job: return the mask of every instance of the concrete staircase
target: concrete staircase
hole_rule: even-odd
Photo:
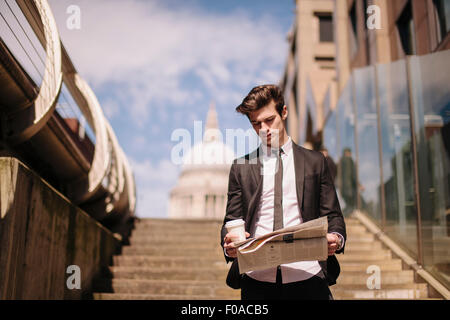
[[[401,259],[394,258],[391,251],[383,247],[383,244],[355,218],[346,218],[347,238],[345,253],[337,255],[341,268],[341,272],[336,285],[330,287],[335,299],[428,299],[428,287],[426,283],[415,283],[413,270],[403,270]],[[373,286],[375,284],[369,278],[374,276],[373,271],[367,270],[371,265],[373,269],[379,267],[381,279],[379,289]]]
[[[137,224],[130,240],[130,246],[123,247],[121,255],[114,257],[113,264],[105,274],[104,278],[96,282],[94,287],[97,292],[93,294],[94,299],[148,299],[169,300],[188,299],[221,300],[240,299],[240,291],[227,287],[225,281],[229,265],[226,264],[220,244],[220,230],[222,222],[217,220],[187,220],[155,219],[141,219]]]
[[[221,299],[240,299],[240,290],[234,290],[226,286],[225,279],[229,266],[225,262],[220,244],[219,233],[222,221],[212,220],[189,220],[143,219],[138,222],[130,240],[130,246],[123,247],[122,254],[114,257],[113,264],[103,278],[95,283],[94,299],[157,299],[161,300],[190,299],[204,299],[208,300]],[[356,218],[346,218],[347,232],[348,236],[345,253],[337,255],[342,270],[336,285],[330,287],[335,299],[428,299],[427,283],[414,283],[413,270],[403,270],[401,260],[393,258],[391,251],[387,250]],[[379,266],[381,273],[381,289],[369,289],[366,282],[372,274],[367,272],[368,266]]]

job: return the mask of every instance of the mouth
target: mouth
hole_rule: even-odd
[[[271,134],[267,134],[269,135],[265,135],[261,136],[261,138],[263,141],[270,142],[271,140]]]

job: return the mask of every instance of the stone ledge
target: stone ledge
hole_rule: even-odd
[[[8,157],[0,157],[0,206],[1,210],[0,229],[0,282],[0,299],[80,299],[89,296],[93,279],[99,274],[102,267],[107,267],[120,244],[112,233],[71,202],[16,158]],[[69,276],[66,268],[73,264],[80,268],[81,289],[69,289],[66,282]]]

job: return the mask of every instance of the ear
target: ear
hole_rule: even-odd
[[[288,106],[284,105],[282,111],[282,120],[286,120],[288,113],[287,107]]]

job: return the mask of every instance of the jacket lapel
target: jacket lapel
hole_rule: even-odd
[[[248,216],[246,220],[247,224],[250,226],[258,205],[259,201],[261,197],[263,182],[262,168],[262,164],[260,160],[260,153],[259,148],[253,153],[249,160],[250,160],[249,165],[253,182],[256,187],[255,191],[251,197],[249,202],[248,209]]]
[[[296,183],[297,198],[298,202],[298,206],[301,212],[303,205],[303,193],[304,183],[305,169],[304,156],[300,147],[294,143],[292,143],[293,147],[294,167],[295,171]],[[302,217],[304,222],[306,217]]]
[[[251,174],[253,179],[253,183],[258,186],[261,180],[262,180],[262,176],[261,171],[262,166],[259,155],[259,148],[256,150],[251,154],[250,153],[249,160],[248,158]]]

